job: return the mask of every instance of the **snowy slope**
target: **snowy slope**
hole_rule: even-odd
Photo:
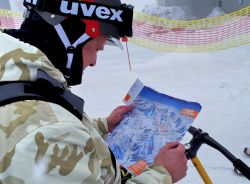
[[[9,0],[10,6],[11,6],[11,10],[15,12],[22,12],[26,9],[25,8],[23,5],[23,0]],[[8,0],[3,0],[6,1]]]
[[[225,12],[219,7],[215,7],[212,11],[207,17],[208,18],[219,16],[225,15]]]
[[[200,53],[194,54],[157,52],[129,44],[130,53],[132,62],[132,73],[129,70],[126,52],[113,47],[107,46],[103,52],[100,52],[96,67],[87,69],[83,77],[83,84],[72,89],[85,99],[85,110],[91,117],[106,116],[118,105],[122,104],[122,99],[136,78],[139,77],[142,82],[163,93],[190,101],[198,101],[203,107],[201,112],[193,125],[206,131],[215,139],[231,151],[235,155],[250,165],[250,158],[245,157],[242,151],[245,146],[250,146],[250,136],[249,132],[250,126],[250,67],[249,46],[247,46],[210,53]],[[244,178],[234,174],[231,163],[218,152],[205,145],[200,150],[198,155],[215,184],[245,184],[250,182]],[[188,176],[178,183],[202,184],[202,182],[190,161],[189,165]],[[191,137],[187,134],[183,141],[184,144],[189,141]]]
[[[159,6],[155,4],[150,4],[152,5],[147,5],[143,8],[142,12],[147,13],[154,16],[157,16],[169,19],[178,20],[191,20],[196,19],[188,9],[186,6],[186,8],[178,6],[174,6],[170,7]]]

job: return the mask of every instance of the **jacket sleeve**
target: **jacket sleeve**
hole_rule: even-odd
[[[94,118],[93,120],[92,118],[92,122],[94,127],[102,137],[106,135],[107,133],[108,135],[108,130],[107,119],[105,118]]]
[[[145,168],[144,172],[137,176],[128,180],[126,183],[127,184],[144,184],[148,183],[153,184],[172,184],[172,179],[170,175],[166,169],[160,166],[151,165],[146,169]]]
[[[30,133],[17,144],[15,148],[11,151],[9,155],[12,155],[10,164],[6,170],[7,171],[0,174],[0,180],[7,184],[20,183],[15,180],[19,180],[26,184],[39,183],[67,184],[70,183],[101,183],[102,179],[100,178],[101,170],[100,160],[96,151],[93,140],[88,130],[84,129],[82,126],[72,122],[59,122],[53,124],[47,125],[36,129]],[[7,182],[11,176],[12,178],[12,182]]]

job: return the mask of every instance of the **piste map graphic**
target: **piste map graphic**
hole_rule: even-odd
[[[171,141],[181,141],[187,130],[202,108],[198,103],[189,102],[171,97],[157,92],[145,86],[143,88],[133,102],[135,108],[129,113],[126,116],[118,126],[106,139],[106,141],[110,148],[121,165],[127,168],[138,161],[143,160],[149,164],[153,162],[156,155],[162,146]]]

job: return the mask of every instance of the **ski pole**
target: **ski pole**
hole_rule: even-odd
[[[198,150],[203,143],[205,143],[215,149],[222,153],[228,160],[232,162],[235,168],[243,174],[241,175],[243,175],[250,180],[250,169],[244,162],[237,158],[230,152],[224,147],[216,141],[205,132],[202,132],[202,130],[191,126],[188,131],[190,133],[193,135],[193,139],[190,142],[191,148],[188,153],[188,155],[192,157],[196,156]]]

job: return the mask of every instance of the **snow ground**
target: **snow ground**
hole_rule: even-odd
[[[243,155],[243,150],[245,146],[250,146],[250,136],[249,132],[250,124],[250,68],[249,45],[231,49],[209,53],[168,53],[155,51],[129,44],[130,53],[132,65],[132,70],[130,73],[126,52],[110,46],[106,46],[105,51],[99,53],[97,64],[94,68],[88,68],[84,73],[82,86],[73,87],[73,91],[85,99],[85,110],[91,117],[100,117],[107,116],[117,105],[121,105],[124,96],[137,77],[146,85],[151,87],[160,92],[182,99],[199,102],[203,107],[198,117],[195,121],[193,125],[206,131],[212,137],[224,146],[235,155],[250,166],[250,158]],[[198,153],[200,159],[212,180],[216,184],[245,184],[250,182],[243,177],[234,174],[232,164],[223,156],[217,151],[205,145],[203,145]],[[187,176],[178,183],[182,184],[199,184],[203,183],[200,177],[191,162],[189,161],[189,168]],[[182,142],[187,143],[192,137],[187,133]]]
[[[218,16],[225,15],[225,12],[219,7],[215,7],[212,11],[207,17],[208,18],[214,17]]]
[[[193,20],[197,18],[192,14],[192,12],[186,8],[178,6],[174,6],[170,7],[158,6],[157,4],[153,4],[151,5],[145,6],[142,12],[155,16],[163,17],[168,19],[179,20]]]

